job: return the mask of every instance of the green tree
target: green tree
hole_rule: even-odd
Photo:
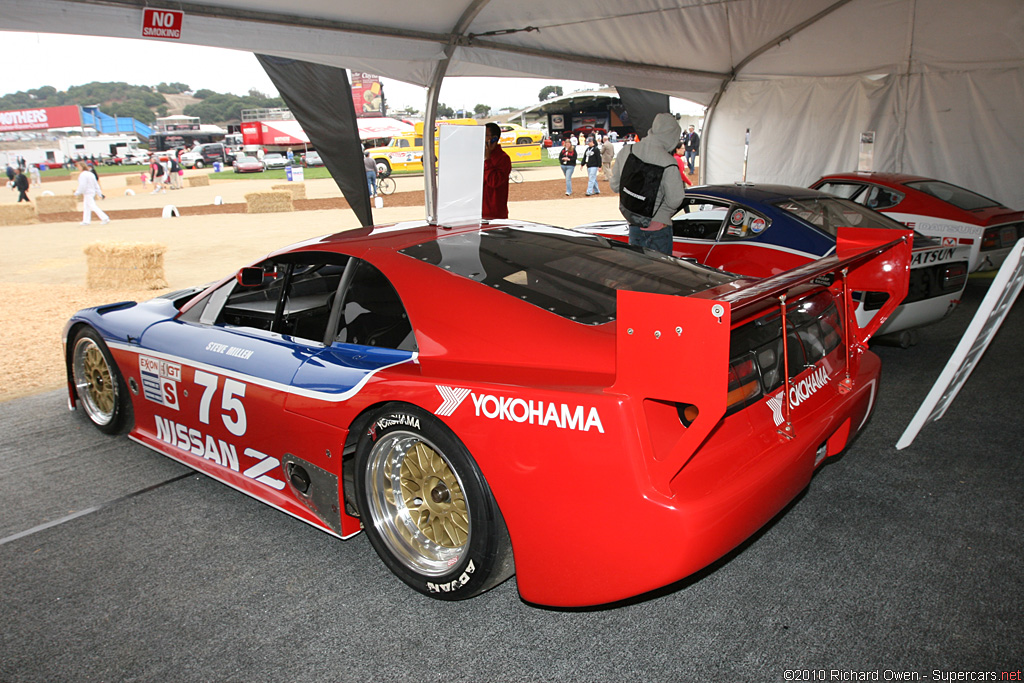
[[[490,116],[490,106],[483,104],[477,104],[474,108],[474,112],[478,117],[483,118]]]
[[[564,93],[560,86],[548,85],[541,89],[538,95],[539,101],[544,101],[553,96],[560,96]]]
[[[437,109],[437,117],[448,118],[454,117],[455,112],[452,108],[447,105],[443,103],[439,103]]]
[[[194,92],[193,96],[198,99],[206,99],[206,98],[217,94],[213,90],[207,89],[201,89]]]

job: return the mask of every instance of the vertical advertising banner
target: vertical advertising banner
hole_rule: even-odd
[[[386,116],[386,108],[383,91],[383,86],[380,81],[379,76],[372,74],[356,72],[351,72],[351,85],[354,108],[357,117]]]

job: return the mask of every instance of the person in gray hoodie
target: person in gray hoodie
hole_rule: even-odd
[[[652,216],[643,216],[625,208],[620,200],[620,211],[629,225],[629,244],[670,254],[672,253],[672,218],[682,205],[685,197],[685,188],[672,153],[679,143],[681,131],[678,121],[670,113],[659,113],[655,118],[648,135],[636,144],[624,146],[617,156],[610,185],[613,191],[620,192],[622,171],[629,156],[634,155],[641,161],[664,168]]]

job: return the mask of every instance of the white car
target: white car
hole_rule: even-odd
[[[271,153],[264,156],[263,161],[263,166],[264,170],[279,169],[283,169],[292,164],[291,161],[287,159],[284,155],[277,153]]]

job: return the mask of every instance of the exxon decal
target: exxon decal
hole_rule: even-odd
[[[603,425],[597,409],[593,407],[586,408],[581,405],[571,406],[567,404],[485,394],[478,394],[464,388],[435,385],[442,397],[442,404],[435,410],[435,414],[442,416],[452,416],[467,397],[471,397],[475,412],[475,416],[561,429],[573,429],[586,432],[593,428],[600,433],[604,433]]]

